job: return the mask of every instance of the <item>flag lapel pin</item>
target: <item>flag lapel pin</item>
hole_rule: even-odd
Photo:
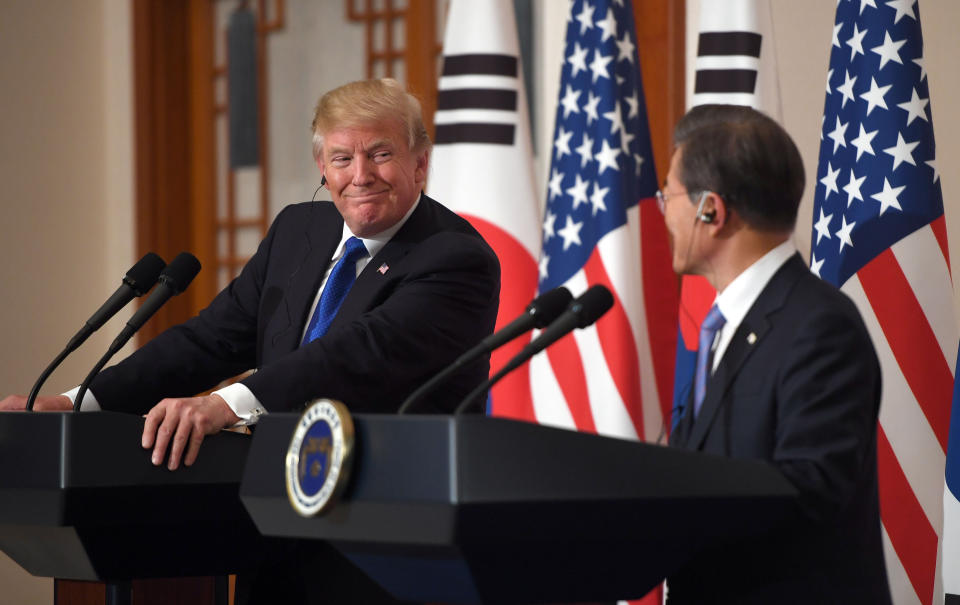
[[[385,275],[386,273],[389,269],[389,267],[387,263],[383,263],[377,270],[380,274]]]

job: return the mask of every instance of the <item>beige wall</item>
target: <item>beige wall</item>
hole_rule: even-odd
[[[0,279],[3,294],[0,333],[5,352],[0,370],[0,392],[26,392],[37,374],[114,288],[132,261],[132,175],[128,3],[122,0],[4,0],[0,5],[0,115],[3,122],[0,145]],[[5,603],[51,603],[52,581],[33,578],[0,554],[0,585]],[[118,332],[120,324],[117,320],[73,356],[49,381],[50,389],[63,389],[76,384],[110,342],[106,334]]]

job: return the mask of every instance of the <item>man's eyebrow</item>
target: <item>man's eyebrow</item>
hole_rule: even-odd
[[[381,149],[387,147],[392,148],[395,146],[392,140],[388,138],[374,140],[368,145],[366,147],[367,151]],[[328,151],[331,153],[352,153],[354,148],[344,145],[333,145]]]
[[[372,141],[368,147],[369,150],[378,149],[386,147],[391,147],[395,146],[392,140],[388,138]]]

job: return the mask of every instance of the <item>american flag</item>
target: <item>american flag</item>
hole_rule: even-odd
[[[883,389],[878,436],[878,458],[885,557],[896,603],[941,603],[936,571],[943,505],[943,476],[959,337],[954,317],[946,230],[918,8],[915,0],[839,2],[834,24],[815,191],[810,270],[839,287],[856,302],[871,333],[882,367]]]
[[[563,285],[576,295],[595,283],[606,284],[614,293],[615,307],[593,327],[574,332],[530,362],[534,412],[538,422],[604,434],[653,441],[662,435],[670,404],[677,296],[663,220],[653,198],[657,187],[637,52],[631,2],[575,0],[568,19],[546,205],[542,227],[543,246],[539,261],[539,288],[541,292]]]

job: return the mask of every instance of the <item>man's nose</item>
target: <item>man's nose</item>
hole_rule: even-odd
[[[374,165],[372,161],[364,155],[358,154],[354,162],[354,172],[352,182],[353,186],[362,186],[370,184],[375,180],[374,173]]]

